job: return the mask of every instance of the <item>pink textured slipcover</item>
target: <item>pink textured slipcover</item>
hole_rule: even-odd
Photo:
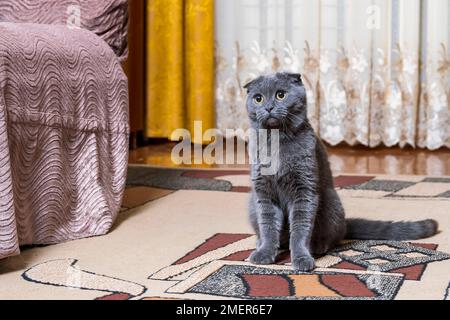
[[[121,61],[127,57],[128,5],[127,0],[0,0],[0,22],[32,23],[62,25],[73,27],[78,27],[92,31],[109,44]]]
[[[128,98],[127,81],[117,56],[110,46],[93,32],[81,29],[72,29],[58,25],[0,22],[0,259],[19,253],[19,245],[30,244],[49,244],[106,233],[110,228],[119,210],[126,177],[128,150]],[[28,1],[36,4],[42,1]]]

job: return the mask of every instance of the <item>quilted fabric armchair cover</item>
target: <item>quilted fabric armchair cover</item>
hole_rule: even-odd
[[[33,23],[43,24],[62,25],[68,26],[74,28],[78,27],[92,31],[105,41],[114,51],[120,60],[125,60],[128,50],[127,42],[128,20],[128,0],[16,0],[0,0],[0,22]]]
[[[129,127],[128,122],[128,96],[127,79],[121,67],[120,60],[126,56],[125,25],[126,8],[122,12],[125,1],[81,1],[81,29],[68,28],[65,24],[66,12],[64,6],[74,1],[56,0],[52,1],[0,0],[0,259],[19,253],[19,245],[32,244],[52,244],[74,239],[106,233],[112,225],[119,211],[124,188],[127,168]],[[108,25],[108,21],[119,25]]]

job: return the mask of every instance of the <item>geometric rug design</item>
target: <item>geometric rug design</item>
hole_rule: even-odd
[[[252,265],[247,261],[255,236],[250,234],[215,234],[169,266],[151,275],[149,279],[170,281],[171,285],[165,292],[175,294],[194,293],[220,297],[247,299],[298,299],[302,300],[341,299],[393,300],[405,280],[419,281],[428,263],[450,259],[450,255],[435,250],[437,245],[389,241],[355,241],[340,246],[325,256],[316,260],[317,268],[309,273],[293,273],[290,263],[289,252],[280,252],[275,265],[260,266]],[[102,300],[148,299],[145,285],[97,273],[79,268],[75,259],[61,259],[48,261],[31,267],[22,274],[23,279],[37,284],[106,292],[95,299]]]
[[[359,240],[345,241],[322,257],[316,259],[316,269],[309,273],[293,273],[288,251],[280,251],[274,264],[262,266],[251,264],[247,259],[256,246],[256,240],[247,218],[248,193],[251,185],[248,170],[202,170],[157,168],[145,166],[130,166],[122,209],[110,232],[105,235],[45,246],[30,246],[21,250],[21,255],[0,260],[0,299],[91,299],[110,300],[173,299],[289,299],[293,300],[352,299],[379,300],[404,299],[450,299],[450,177],[374,175],[339,175],[334,178],[335,187],[341,198],[348,217],[376,220],[418,220],[431,218],[439,221],[439,233],[431,238],[412,241]]]
[[[344,195],[350,194],[354,197],[387,198],[426,198],[433,199],[440,198],[450,200],[450,177],[402,176],[397,177],[385,175],[374,176],[366,175],[340,175],[333,178],[336,190]],[[250,189],[250,181],[241,178],[237,181],[236,177],[241,176],[247,177],[250,172],[243,170],[192,170],[155,168],[146,166],[130,166],[128,172],[127,184],[130,186],[141,186],[154,187],[172,190],[207,190],[241,192],[248,192]]]
[[[385,272],[404,274],[407,280],[419,280],[425,269],[427,264],[434,261],[439,261],[449,259],[450,255],[442,252],[436,251],[437,244],[427,244],[391,241],[381,241],[367,240],[365,241],[355,241],[332,251],[328,254],[342,258],[343,261],[333,266],[334,268],[360,270],[375,270]]]
[[[78,260],[72,259],[61,259],[49,261],[34,266],[23,273],[22,276],[25,280],[39,284],[43,284],[55,286],[61,286],[76,289],[102,291],[109,293],[101,300],[121,300],[126,299],[143,294],[146,289],[143,285],[95,273],[80,269],[77,265]]]
[[[377,285],[373,279],[373,275],[347,272],[318,271],[311,274],[293,274],[288,270],[280,270],[240,265],[225,265],[217,271],[190,289],[189,292],[209,294],[238,298],[246,298],[295,299],[393,299],[403,280],[401,276],[393,274],[382,274],[377,276]]]
[[[216,234],[204,242],[168,267],[153,274],[150,278],[162,280],[180,281],[166,291],[176,293],[199,293],[217,296],[238,298],[303,299],[393,299],[405,280],[419,281],[428,263],[450,259],[450,255],[436,250],[437,245],[391,241],[353,241],[340,246],[323,257],[316,260],[317,268],[310,273],[295,274],[291,271],[289,252],[280,252],[275,265],[255,266],[246,261],[252,250],[248,249],[249,239],[255,240],[252,234]]]

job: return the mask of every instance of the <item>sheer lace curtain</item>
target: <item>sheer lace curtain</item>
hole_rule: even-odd
[[[435,149],[443,146],[450,147],[450,113],[449,109],[450,65],[448,48],[450,41],[450,1],[446,0],[221,0],[215,0],[216,43],[216,111],[218,128],[248,128],[245,107],[245,91],[241,88],[245,82],[261,74],[283,70],[302,73],[308,96],[308,115],[312,124],[321,138],[333,145],[343,142],[353,145],[357,143],[373,147],[382,144],[387,146],[406,145]]]

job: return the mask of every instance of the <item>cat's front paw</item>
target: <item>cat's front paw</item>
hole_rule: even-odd
[[[249,258],[250,262],[254,264],[264,265],[271,264],[275,261],[275,254],[271,254],[268,252],[260,250],[257,250],[253,251]]]
[[[293,268],[295,272],[307,272],[313,270],[315,267],[315,263],[314,258],[309,255],[305,255],[294,258],[292,262]]]

